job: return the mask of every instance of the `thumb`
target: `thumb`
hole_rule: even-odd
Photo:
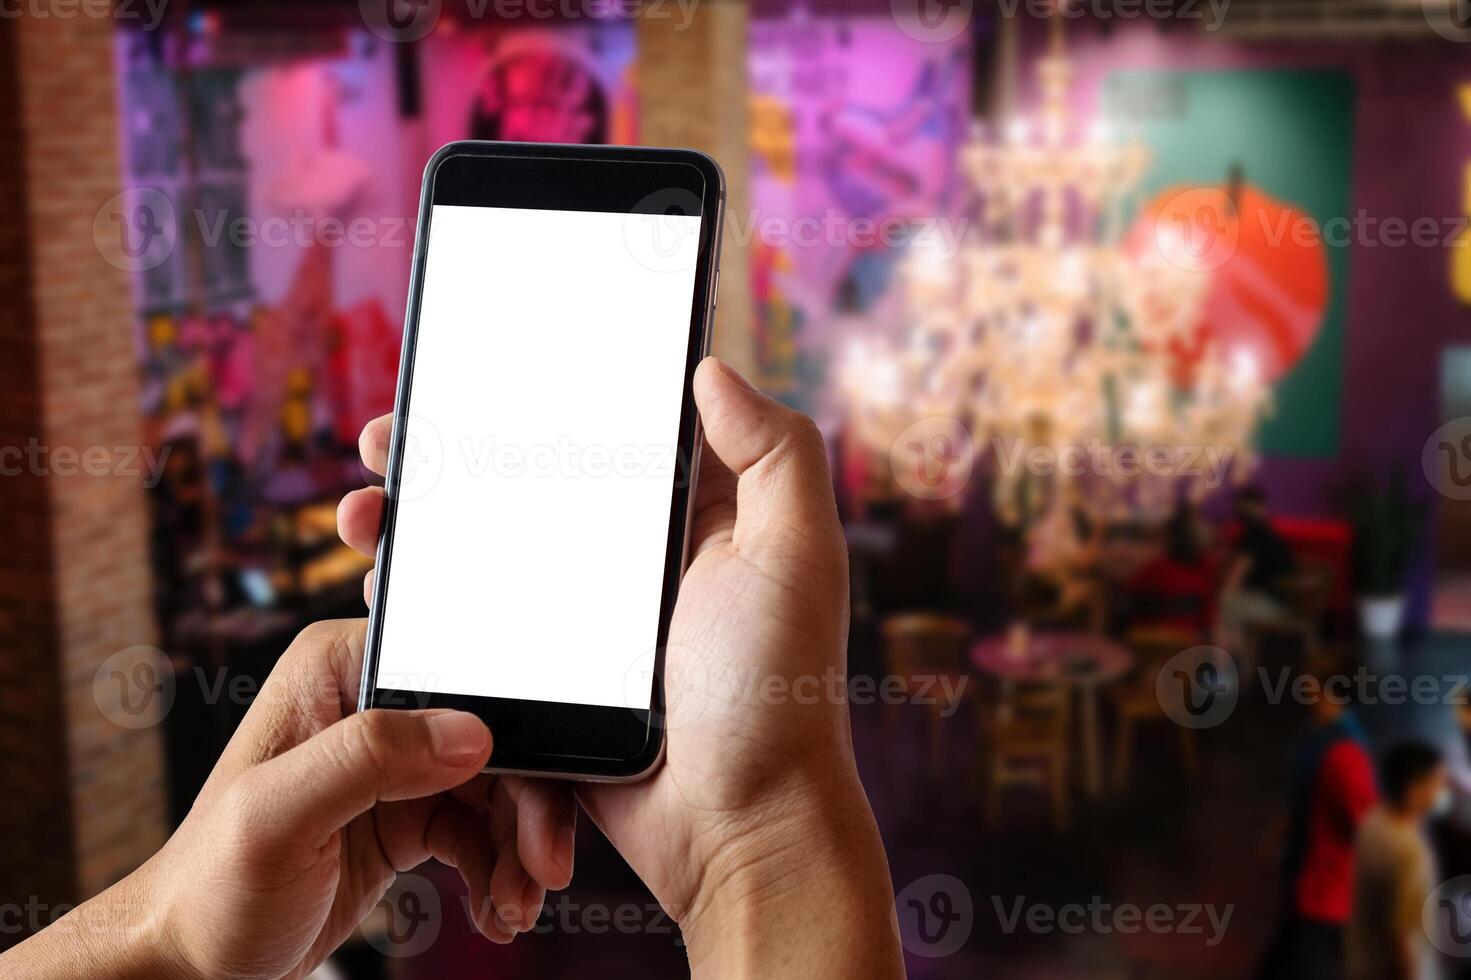
[[[409,711],[373,709],[347,717],[285,753],[249,770],[241,778],[247,803],[255,813],[269,813],[271,826],[262,833],[286,843],[308,842],[317,847],[343,826],[381,801],[422,798],[459,786],[474,777],[489,760],[492,742],[490,731],[476,715],[449,710]]]
[[[692,388],[709,446],[737,477],[737,521],[733,539],[740,550],[749,553],[781,548],[794,532],[807,541],[814,537],[841,557],[841,535],[822,433],[810,418],[759,392],[728,365],[710,356],[698,367]]]

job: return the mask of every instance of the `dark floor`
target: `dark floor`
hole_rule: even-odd
[[[882,829],[901,906],[926,912],[923,937],[912,920],[905,926],[908,968],[914,978],[1237,978],[1249,976],[1277,916],[1276,842],[1291,742],[1304,723],[1305,709],[1288,699],[1271,704],[1255,671],[1244,678],[1239,703],[1226,723],[1200,734],[1200,774],[1192,783],[1181,770],[1174,729],[1164,726],[1139,738],[1133,787],[1090,804],[1079,793],[1070,832],[1054,833],[1041,798],[1017,789],[998,828],[986,828],[973,780],[975,719],[967,707],[946,723],[945,771],[952,774],[939,788],[923,779],[922,717],[902,719],[888,777],[879,771],[879,707],[854,707],[855,740],[863,776]],[[425,953],[391,960],[386,974],[371,949],[343,959],[344,973],[354,977],[560,976],[593,972],[609,978],[683,975],[687,969],[677,933],[605,841],[584,821],[580,837],[577,880],[565,895],[553,896],[541,932],[522,936],[509,948],[494,947],[471,936],[457,898],[447,897],[439,938]],[[1463,768],[1466,760],[1448,705],[1379,704],[1358,709],[1375,747],[1410,733],[1433,739]],[[1391,674],[1463,677],[1471,670],[1471,638],[1438,636],[1391,651],[1359,655],[1377,678]],[[871,648],[855,635],[853,670],[871,670]],[[454,875],[426,871],[452,894]],[[1048,913],[1072,917],[1053,926],[1035,916]],[[1154,930],[1127,915],[1156,915]]]

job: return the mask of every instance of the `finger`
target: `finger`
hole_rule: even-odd
[[[513,838],[509,846],[499,849],[496,865],[491,877],[490,892],[498,925],[514,934],[531,930],[541,912],[546,890],[525,871]]]
[[[360,456],[365,467],[380,476],[386,475],[393,420],[393,416],[389,414],[377,418],[366,424],[360,435],[359,442]]]
[[[375,709],[349,716],[289,751],[246,772],[235,784],[244,804],[260,816],[262,826],[252,829],[267,841],[285,847],[319,847],[348,822],[380,801],[411,799],[443,792],[468,781],[483,768],[491,753],[491,734],[475,715],[447,710],[407,711]]]
[[[369,556],[375,555],[384,505],[384,490],[379,487],[366,487],[351,491],[343,497],[337,509],[337,525],[340,537],[347,545],[362,554]]]
[[[366,630],[366,619],[315,622],[301,631],[272,670],[212,772],[207,786],[213,788],[228,786],[235,775],[290,750],[330,727],[356,708]]]
[[[516,816],[516,837],[521,863],[533,880],[547,890],[559,890],[567,887],[572,879],[575,849],[576,805],[570,784],[508,776],[502,778],[507,796],[514,805]]]
[[[371,606],[375,579],[375,570],[371,569],[364,575],[363,592],[365,605]]]
[[[791,539],[816,535],[826,547],[842,541],[822,434],[809,418],[762,394],[728,366],[712,357],[701,363],[694,378],[694,392],[709,446],[737,477],[737,517],[732,539],[741,552],[788,551]]]
[[[493,787],[490,814],[490,829],[497,848],[497,864],[491,880],[491,893],[497,916],[503,925],[516,932],[529,930],[535,923],[545,896],[545,889],[530,876],[520,858],[517,809],[508,787],[502,779]]]
[[[671,844],[665,835],[647,833],[643,829],[659,821],[656,804],[649,796],[647,783],[586,783],[574,784],[575,797],[589,818],[608,840],[613,842],[624,860],[632,867],[656,867],[666,860]]]
[[[510,942],[515,934],[497,919],[491,896],[491,882],[496,863],[496,850],[484,826],[482,814],[451,797],[444,796],[425,830],[425,841],[429,854],[442,862],[459,870],[467,888],[470,915],[475,926],[486,937],[498,943]]]
[[[691,530],[690,554],[695,557],[712,547],[727,543],[731,540],[735,525],[737,509],[737,479],[730,469],[709,446],[707,439],[700,460]]]
[[[496,920],[489,891],[491,876],[496,863],[497,850],[489,830],[489,796],[495,777],[481,774],[465,783],[437,796],[379,804],[366,816],[348,825],[350,829],[366,824],[376,836],[372,846],[380,851],[390,870],[400,872],[416,867],[431,857],[458,869],[468,888],[467,909],[476,928],[496,942],[509,942],[515,935]]]

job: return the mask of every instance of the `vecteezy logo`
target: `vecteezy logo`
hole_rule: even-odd
[[[433,883],[423,876],[411,873],[405,873],[398,876],[379,904],[383,917],[374,916],[363,928],[364,939],[384,956],[399,958],[416,956],[429,948],[438,937],[442,921],[440,896]]]
[[[359,0],[360,15],[366,27],[377,36],[392,43],[411,43],[426,37],[434,28],[438,22],[441,10],[441,0]]]
[[[151,207],[147,205],[139,205],[134,210],[130,220],[138,233],[135,240],[132,230],[121,214],[113,214],[109,216],[119,228],[119,247],[122,253],[130,259],[138,259],[144,256],[157,238],[163,235],[164,231]]]
[[[641,651],[631,659],[623,677],[624,699],[641,719],[647,718],[650,724],[668,731],[691,724],[703,717],[715,692],[703,658],[697,650],[679,645],[669,645],[663,648],[662,686],[655,692],[657,653],[652,648]]]
[[[115,725],[123,729],[140,730],[160,723],[167,715],[172,706],[176,691],[174,671],[170,660],[159,650],[151,646],[141,645],[123,649],[106,658],[98,667],[93,679],[93,699],[100,712]]]
[[[957,37],[967,29],[973,17],[974,0],[890,0],[891,17],[902,32],[919,41],[929,43],[944,43]]]
[[[967,428],[959,420],[945,416],[933,416],[914,423],[902,432],[891,447],[890,461],[895,480],[904,491],[919,499],[936,500],[953,497],[967,487],[974,465],[974,443]]]
[[[1471,957],[1471,875],[1462,875],[1443,882],[1431,892],[1422,906],[1421,924],[1427,938],[1441,952],[1450,957],[1461,958]]]
[[[423,498],[437,485],[444,469],[444,444],[436,427],[425,417],[411,414],[406,423],[396,499],[401,502]]]
[[[1438,428],[1425,443],[1422,452],[1422,468],[1432,487],[1448,498],[1460,500],[1471,500],[1471,415],[1449,421]]]
[[[1449,482],[1457,488],[1471,487],[1471,474],[1464,474],[1461,468],[1463,461],[1471,461],[1471,435],[1466,435],[1457,443],[1445,440],[1437,441],[1436,448],[1442,452],[1446,461]]]
[[[972,931],[974,914],[971,892],[960,879],[948,874],[932,874],[914,881],[899,893],[895,901],[896,922],[904,949],[915,955],[928,958],[939,958],[953,954],[964,946]]]
[[[95,215],[93,223],[93,239],[98,252],[109,264],[129,272],[147,271],[160,266],[172,255],[177,239],[177,217],[172,203],[167,196],[155,188],[141,187],[124,191],[108,199]]]
[[[1170,198],[1156,215],[1154,231],[1156,247],[1163,258],[1175,267],[1192,272],[1206,272],[1220,268],[1233,257],[1239,244],[1240,229],[1234,206],[1226,192],[1220,188],[1202,187],[1183,191]]]
[[[1201,729],[1213,727],[1225,721],[1234,710],[1239,694],[1237,670],[1229,654],[1220,648],[1211,646],[1198,646],[1177,653],[1165,662],[1156,678],[1156,697],[1169,719],[1186,728]]]
[[[700,199],[691,191],[681,188],[668,188],[653,193],[642,199],[624,219],[624,237],[626,246],[637,261],[646,268],[659,273],[673,273],[690,269],[697,261],[701,208]]]
[[[1422,0],[1422,8],[1426,21],[1437,34],[1446,39],[1464,43],[1471,40],[1471,0]]]

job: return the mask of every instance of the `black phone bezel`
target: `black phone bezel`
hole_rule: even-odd
[[[377,570],[369,615],[359,708],[452,708],[478,714],[492,730],[495,740],[490,769],[574,778],[614,780],[638,778],[657,764],[663,749],[664,656],[671,616],[687,557],[688,522],[701,440],[692,391],[693,372],[709,350],[725,193],[723,174],[713,159],[693,149],[459,141],[440,148],[426,165],[418,219],[376,563]],[[406,423],[410,407],[424,273],[433,204],[643,213],[685,213],[697,206],[702,217],[691,312],[679,429],[678,465],[671,491],[670,516],[649,710],[378,688],[376,680],[395,529]]]

